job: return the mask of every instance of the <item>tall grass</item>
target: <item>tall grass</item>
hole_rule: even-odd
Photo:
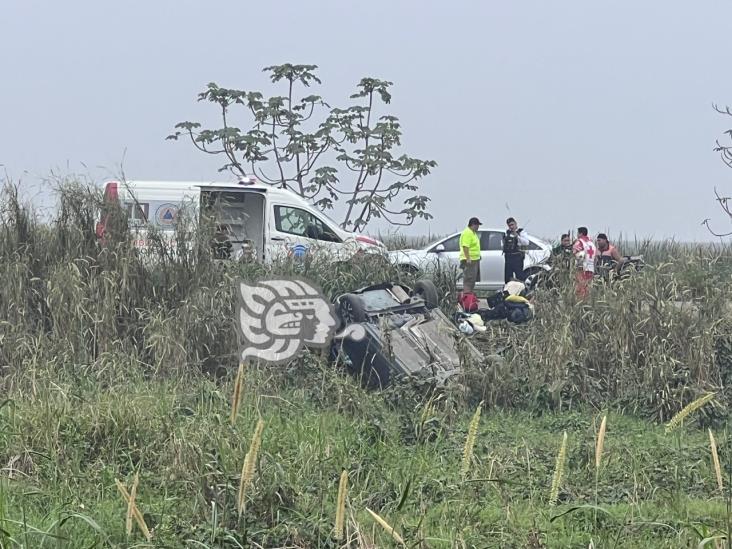
[[[567,479],[561,501],[583,500],[618,506],[614,518],[663,515],[670,468],[679,461],[678,481],[689,493],[685,514],[722,524],[719,504],[706,498],[718,487],[709,482],[708,462],[694,457],[709,451],[705,433],[688,435],[689,445],[669,455],[661,427],[613,417],[611,459],[603,459],[599,433],[594,456],[555,450],[558,437],[566,431],[574,441],[587,434],[587,408],[641,414],[660,425],[701,395],[715,392],[715,401],[686,418],[711,427],[726,417],[730,399],[732,348],[729,311],[729,248],[699,251],[659,243],[647,272],[614,286],[593,286],[590,300],[575,304],[571,286],[536,294],[536,319],[521,327],[493,321],[485,334],[471,340],[483,350],[483,361],[466,366],[463,376],[442,390],[427,384],[398,384],[375,395],[317,355],[308,353],[284,367],[247,366],[245,390],[232,323],[235,279],[254,280],[278,273],[315,278],[329,296],[368,284],[392,279],[411,284],[416,278],[387,265],[322,263],[259,265],[215,262],[207,247],[210,228],[191,221],[178,226],[178,254],[161,236],[151,235],[159,259],[153,262],[135,250],[120,214],[116,231],[103,247],[96,240],[93,227],[101,196],[94,190],[72,182],[59,188],[60,207],[51,222],[42,222],[10,186],[0,196],[0,512],[0,542],[10,545],[104,546],[126,544],[126,512],[160,546],[327,546],[335,536],[346,546],[404,543],[426,546],[497,546],[524,545],[529,531],[553,537],[556,546],[586,546],[593,521],[554,519],[530,495],[552,483],[552,469],[562,464],[549,499],[558,504],[562,478]],[[641,532],[640,519],[629,526],[629,536],[645,541],[661,538],[670,546],[692,536],[690,526],[674,521],[670,531]],[[133,497],[118,497],[114,479],[131,478],[140,470],[140,488]],[[616,532],[599,516],[593,537],[612,547]],[[347,469],[349,524],[345,524],[346,483],[335,500],[332,489]],[[455,280],[446,275],[437,280],[449,308]],[[729,439],[719,437],[719,456],[730,455]],[[261,445],[262,428],[250,429],[261,420],[267,424],[266,443]],[[480,420],[480,444],[475,443]]]
[[[31,363],[48,363],[71,369],[96,368],[121,355],[159,376],[192,368],[212,373],[236,371],[236,337],[232,323],[234,277],[255,280],[270,273],[297,274],[316,279],[330,296],[371,283],[395,279],[411,284],[416,277],[387,266],[374,267],[368,262],[332,265],[317,260],[301,265],[222,264],[213,260],[207,245],[211,228],[190,221],[178,224],[178,254],[171,253],[169,241],[154,233],[149,237],[159,259],[153,263],[134,249],[121,212],[117,230],[105,247],[94,238],[95,212],[101,204],[99,194],[72,182],[60,188],[58,214],[49,225],[40,223],[32,210],[21,203],[14,187],[6,187],[0,202],[0,274],[6,282],[0,289],[0,313],[5,321],[0,326],[0,365],[14,372]],[[643,243],[644,250],[654,247],[657,260],[641,275],[609,287],[594,286],[590,302],[575,303],[569,287],[537,295],[537,317],[531,324],[514,331],[503,323],[489,323],[489,331],[479,342],[491,367],[469,372],[471,407],[483,400],[490,405],[565,409],[581,402],[620,402],[627,410],[648,412],[664,422],[700,392],[715,391],[732,381],[732,342],[729,311],[732,294],[729,277],[721,266],[732,261],[730,249],[696,250],[669,244]],[[454,275],[437,277],[448,308],[454,296]],[[720,392],[719,403],[727,405],[729,396]]]
[[[717,255],[700,257],[692,254],[649,265],[645,271],[613,284],[593,283],[590,299],[577,303],[571,283],[563,283],[557,288],[536,294],[536,317],[529,325],[515,328],[504,323],[489,323],[482,345],[485,353],[498,353],[503,359],[494,369],[474,375],[471,380],[479,389],[474,396],[475,401],[484,400],[491,405],[569,409],[587,401],[598,407],[610,402],[626,411],[649,414],[659,421],[667,421],[700,393],[718,392],[720,407],[706,407],[704,417],[724,418],[724,408],[729,405],[729,392],[719,391],[732,381],[731,316],[732,291],[728,273],[720,269]],[[732,260],[731,250],[725,249],[726,261]]]

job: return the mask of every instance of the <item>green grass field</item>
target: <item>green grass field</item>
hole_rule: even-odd
[[[595,435],[604,412],[578,411],[540,414],[483,409],[467,474],[462,472],[464,446],[472,411],[461,406],[459,396],[446,394],[427,407],[416,393],[402,386],[382,393],[366,393],[346,376],[305,360],[289,372],[251,369],[245,373],[241,406],[234,425],[230,424],[232,380],[217,380],[193,373],[151,378],[145,369],[119,357],[70,377],[49,371],[27,371],[21,386],[13,387],[0,413],[0,437],[4,466],[0,490],[1,542],[7,547],[183,546],[198,547],[286,547],[391,546],[395,543],[365,510],[372,509],[393,526],[409,547],[587,547],[592,541],[596,547],[694,547],[705,538],[725,532],[730,509],[717,485],[707,432],[690,425],[672,433],[643,419],[609,412],[600,469],[595,470]],[[261,450],[242,516],[235,511],[242,464],[258,417],[264,420]],[[125,533],[126,506],[115,485],[115,478],[130,486],[134,473],[139,472],[138,505],[153,536],[148,546],[137,527],[129,537]],[[339,476],[344,469],[349,475],[344,538],[340,544],[333,539]],[[555,506],[549,505],[555,463],[564,431],[568,436],[566,460]],[[716,432],[721,455],[729,456],[729,434]]]
[[[0,208],[0,507],[0,548],[133,547],[519,547],[726,547],[731,518],[732,452],[729,416],[732,357],[730,248],[693,248],[670,243],[648,244],[649,269],[637,277],[612,287],[596,286],[589,302],[577,303],[569,286],[538,294],[536,319],[520,327],[497,322],[474,340],[485,356],[445,389],[405,381],[382,391],[365,390],[353,376],[308,351],[285,367],[245,366],[240,404],[232,423],[232,406],[238,362],[233,321],[233,281],[277,274],[298,274],[318,281],[330,296],[367,283],[395,279],[412,284],[414,278],[382,265],[221,265],[205,254],[206,228],[182,229],[179,238],[197,243],[189,255],[164,254],[155,265],[138,257],[122,232],[102,250],[93,236],[95,194],[73,186],[65,191],[58,218],[44,226],[6,190]],[[665,425],[687,405],[712,392],[713,400],[689,414],[678,428],[666,433]],[[435,273],[447,308],[454,301],[451,273]],[[600,454],[596,446],[603,416],[607,427]],[[709,432],[714,434],[720,467],[714,465]],[[347,490],[338,491],[343,471],[347,473]],[[258,420],[264,421],[260,439],[254,436]],[[120,487],[135,501],[130,506]]]

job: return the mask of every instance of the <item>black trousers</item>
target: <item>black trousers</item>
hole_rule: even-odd
[[[523,282],[526,277],[524,271],[524,256],[520,253],[514,254],[504,254],[505,261],[504,280],[506,283],[514,278]]]

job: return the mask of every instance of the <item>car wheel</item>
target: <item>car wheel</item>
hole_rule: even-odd
[[[421,297],[425,302],[428,309],[433,309],[439,307],[439,293],[434,283],[428,279],[423,279],[416,282],[413,291],[414,295]]]
[[[415,275],[419,272],[418,268],[412,265],[408,264],[400,264],[397,268],[403,273],[407,275]]]
[[[357,295],[353,294],[344,294],[339,300],[339,315],[345,325],[352,323],[356,323],[365,322],[367,319],[366,311],[363,303]]]

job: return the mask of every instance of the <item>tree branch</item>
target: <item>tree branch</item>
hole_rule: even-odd
[[[702,225],[705,225],[710,233],[715,236],[718,237],[723,237],[732,236],[732,231],[727,233],[716,233],[711,227],[709,223],[710,219],[705,219],[702,223]]]
[[[366,161],[361,165],[361,169],[355,185],[343,223],[340,225],[346,229],[349,224],[354,205],[360,191],[361,187],[365,181],[364,172]],[[368,110],[366,124],[366,130],[364,140],[364,151],[368,151],[368,146],[370,134],[370,121],[373,103],[373,91],[370,91],[368,97]],[[361,112],[359,112],[359,120],[363,122],[363,117]],[[363,126],[361,123],[360,127],[363,133]]]
[[[365,205],[357,219],[359,227],[365,227],[368,223],[371,217],[371,206],[372,200],[380,186],[382,179],[384,169],[381,165],[376,183],[371,191],[368,195]],[[381,143],[381,150],[383,153],[383,137]],[[365,218],[364,218],[367,214],[369,215]]]
[[[199,144],[196,140],[193,134],[192,130],[188,129],[188,133],[192,143],[197,149],[205,153],[214,155],[215,154],[220,154],[226,152],[222,150],[218,151],[212,151],[205,148],[205,146]]]
[[[222,139],[222,144],[226,155],[229,159],[230,162],[229,169],[234,168],[238,171],[240,176],[245,177],[248,175],[236,158],[233,148],[227,137],[228,136],[227,107],[222,104],[222,118],[224,126],[224,136]]]

